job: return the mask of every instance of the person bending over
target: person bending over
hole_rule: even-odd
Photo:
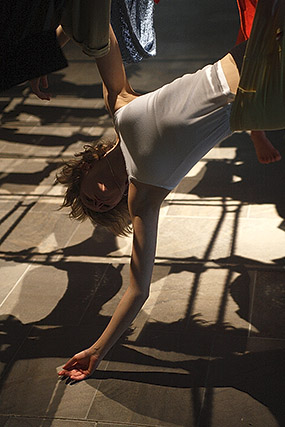
[[[114,143],[100,142],[93,147],[88,146],[73,159],[65,164],[57,176],[58,181],[66,186],[66,191],[63,206],[71,209],[70,216],[81,221],[88,217],[95,224],[101,224],[117,235],[124,235],[133,232],[133,240],[130,267],[130,283],[104,332],[90,347],[73,356],[60,370],[59,375],[68,377],[73,380],[83,380],[92,374],[106,354],[128,328],[148,298],[155,256],[159,213],[162,202],[169,193],[201,158],[218,143],[231,135],[229,120],[232,102],[239,82],[240,57],[243,57],[244,45],[239,45],[220,60],[199,70],[193,74],[187,74],[150,93],[136,97],[130,102],[126,103],[124,81],[121,88],[108,86],[106,75],[111,68],[105,68],[105,98],[113,118],[118,137]]]

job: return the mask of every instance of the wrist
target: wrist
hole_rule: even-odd
[[[94,343],[89,349],[90,352],[92,356],[98,360],[99,363],[103,358],[105,356],[106,352],[105,353],[101,347],[96,343]]]

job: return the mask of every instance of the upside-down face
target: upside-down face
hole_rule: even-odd
[[[98,160],[95,160],[85,172],[81,182],[80,195],[83,204],[90,209],[97,212],[106,212],[112,209],[120,202],[128,187],[128,180],[123,157],[119,145],[115,147],[105,154],[105,156]]]

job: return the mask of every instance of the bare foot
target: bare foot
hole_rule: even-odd
[[[257,157],[260,163],[265,164],[267,164],[275,162],[281,160],[281,156],[279,152],[272,144],[266,136],[265,132],[263,131],[251,131],[251,139],[254,145]]]

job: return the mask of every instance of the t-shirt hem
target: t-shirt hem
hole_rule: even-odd
[[[128,178],[129,182],[134,181],[139,182],[139,183],[148,185],[159,188],[165,189],[171,191],[175,188],[178,184],[174,186],[170,186],[158,184],[151,182],[147,182],[147,180],[140,180],[139,178],[132,176],[134,175],[129,175]]]

